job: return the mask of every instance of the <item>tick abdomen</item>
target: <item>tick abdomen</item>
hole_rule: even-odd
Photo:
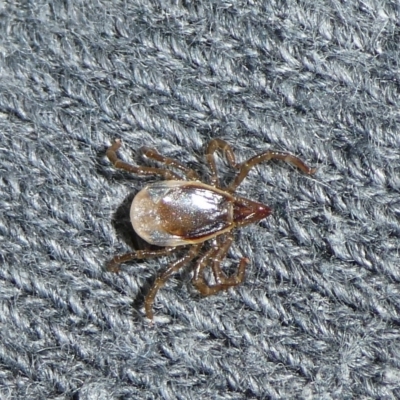
[[[232,228],[233,216],[233,207],[232,196],[215,188],[196,181],[160,181],[147,186],[136,195],[131,206],[130,217],[136,233],[149,243],[160,246],[174,246],[202,242]]]

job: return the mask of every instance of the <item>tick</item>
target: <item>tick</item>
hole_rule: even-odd
[[[163,273],[157,277],[145,299],[144,305],[147,318],[153,320],[153,302],[158,291],[174,273],[194,259],[198,258],[194,271],[193,284],[203,296],[209,296],[239,284],[244,280],[246,266],[250,261],[245,257],[241,257],[236,274],[227,277],[220,267],[227,254],[233,240],[233,229],[257,222],[268,216],[271,212],[270,207],[235,194],[237,188],[253,167],[262,162],[274,159],[281,160],[292,164],[307,174],[312,174],[317,170],[307,166],[302,160],[285,152],[267,151],[257,155],[242,163],[236,163],[232,148],[228,143],[220,139],[211,140],[205,153],[211,174],[208,184],[202,182],[195,171],[172,159],[163,156],[152,148],[144,147],[140,150],[144,156],[179,171],[180,175],[166,168],[142,166],[134,166],[119,159],[116,153],[122,143],[118,138],[106,152],[107,157],[116,168],[142,175],[159,175],[165,180],[152,183],[144,187],[133,199],[130,211],[130,219],[136,233],[148,243],[163,247],[156,250],[140,250],[122,255],[115,256],[108,265],[108,269],[113,272],[119,272],[120,264],[131,260],[162,256],[173,253],[185,246],[189,247],[187,253],[181,258],[171,263]],[[237,169],[238,173],[229,186],[222,188],[218,178],[215,157],[217,151],[223,153],[231,167]],[[205,268],[210,265],[215,282],[211,284],[206,280],[204,274]],[[209,241],[209,247],[201,253],[205,243]]]

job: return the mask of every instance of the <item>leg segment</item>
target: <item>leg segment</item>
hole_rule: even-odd
[[[116,256],[107,264],[107,269],[111,272],[118,273],[120,270],[120,264],[127,262],[134,259],[140,259],[163,256],[171,253],[176,250],[176,246],[174,247],[167,247],[157,250],[140,250],[133,252],[127,253],[122,255]]]
[[[204,278],[204,270],[207,266],[209,262],[214,256],[219,249],[213,247],[206,252],[199,260],[196,267],[194,275],[192,281],[193,284],[202,295],[207,295],[209,287],[206,282]]]
[[[119,159],[116,152],[121,146],[121,139],[116,139],[112,146],[107,149],[106,154],[112,164],[117,168],[125,170],[129,172],[138,174],[143,175],[159,175],[163,176],[167,180],[183,180],[180,176],[176,174],[171,171],[159,168],[140,166],[134,166]]]
[[[212,295],[218,292],[237,285],[243,282],[245,273],[245,269],[249,261],[247,258],[243,257],[240,261],[237,273],[231,277],[227,277],[221,268],[221,261],[225,258],[233,239],[233,235],[229,235],[225,242],[224,242],[218,247],[214,247],[207,252],[199,261],[195,271],[193,282],[194,286],[198,289],[201,294],[205,296]],[[204,276],[204,270],[211,258],[213,259],[212,264],[212,268],[216,284],[211,285],[206,282]]]
[[[310,175],[316,173],[316,168],[311,168],[306,165],[302,160],[288,153],[283,152],[267,151],[251,158],[247,161],[242,163],[239,167],[239,173],[231,184],[228,188],[228,192],[234,192],[239,185],[248,174],[251,168],[260,163],[274,159],[282,160],[295,166],[305,173]]]
[[[230,235],[226,235],[226,239],[223,243],[218,243],[218,246],[212,260],[213,261],[211,266],[216,284],[219,285],[224,281],[228,279],[225,273],[221,270],[220,265],[221,261],[225,258],[228,251],[233,241],[233,234],[228,234]]]
[[[214,139],[210,141],[210,142],[207,148],[206,154],[206,158],[210,168],[211,172],[210,184],[215,187],[220,188],[219,184],[216,165],[214,153],[217,151],[223,152],[230,165],[235,168],[237,167],[234,154],[232,148],[228,143],[223,140],[219,139]]]
[[[151,320],[153,319],[153,312],[152,308],[154,301],[156,295],[159,289],[163,286],[170,276],[190,261],[197,256],[202,246],[202,243],[192,246],[187,254],[182,258],[174,262],[168,266],[167,270],[158,277],[156,279],[153,285],[145,299],[145,309],[147,318]]]
[[[165,157],[160,154],[154,149],[147,147],[141,147],[141,151],[144,156],[148,158],[153,159],[166,165],[171,166],[185,173],[187,179],[192,180],[199,180],[198,174],[192,169],[187,167],[175,160],[167,157]]]

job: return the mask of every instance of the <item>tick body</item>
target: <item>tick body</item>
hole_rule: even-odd
[[[237,164],[231,147],[224,140],[214,139],[209,144],[206,157],[210,167],[211,175],[209,184],[201,182],[196,172],[172,159],[164,157],[154,149],[143,148],[142,153],[147,157],[174,168],[181,172],[184,176],[175,173],[168,169],[151,167],[137,167],[120,160],[115,152],[122,146],[119,139],[107,150],[107,156],[116,168],[143,175],[161,175],[165,180],[149,184],[136,195],[131,205],[130,216],[133,227],[137,234],[149,243],[163,247],[158,250],[140,250],[115,257],[107,266],[110,271],[119,272],[120,264],[130,260],[161,256],[172,253],[184,246],[189,246],[187,254],[168,266],[165,272],[158,277],[145,299],[145,311],[148,318],[153,320],[153,305],[156,294],[172,274],[197,257],[198,259],[194,272],[193,283],[200,293],[207,296],[240,284],[243,280],[248,259],[244,257],[240,260],[237,272],[234,276],[227,277],[221,268],[221,263],[225,257],[233,240],[232,229],[260,221],[271,213],[271,209],[265,205],[236,195],[235,190],[253,166],[271,159],[279,159],[291,163],[307,174],[313,174],[316,170],[309,167],[296,157],[287,153],[268,151],[255,156],[241,164]],[[217,150],[223,152],[231,166],[238,170],[237,176],[227,188],[220,188],[214,155]],[[210,265],[215,281],[212,285],[204,278],[204,269]],[[202,253],[204,242],[209,242],[210,246]]]
[[[157,182],[147,186],[138,193],[132,203],[130,214],[133,227],[138,235],[151,244],[162,246],[179,246],[204,242],[231,230],[236,226],[250,223],[261,219],[269,215],[271,210],[262,204],[245,199],[236,197],[229,193],[197,181],[174,181]]]

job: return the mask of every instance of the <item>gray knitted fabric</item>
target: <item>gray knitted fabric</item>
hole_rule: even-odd
[[[400,10],[398,1],[209,1],[205,0],[23,1],[8,0],[0,2],[0,305],[0,399],[219,399],[400,399],[400,57]],[[107,262],[115,255],[130,251],[129,203],[144,184],[161,178],[136,176],[114,169],[104,152],[116,137],[123,140],[120,157],[135,164],[156,165],[140,158],[139,148],[145,144],[196,169],[207,183],[209,170],[203,156],[210,138],[222,138],[231,144],[239,162],[268,149],[291,152],[319,170],[312,177],[278,160],[254,168],[237,193],[272,206],[274,213],[263,222],[235,231],[235,242],[223,267],[231,274],[244,254],[251,260],[243,285],[203,299],[190,283],[195,262],[178,272],[156,296],[154,326],[144,317],[143,300],[158,272],[184,253],[125,264],[120,275],[105,271]],[[217,158],[222,183],[227,184],[235,174],[223,157]]]

